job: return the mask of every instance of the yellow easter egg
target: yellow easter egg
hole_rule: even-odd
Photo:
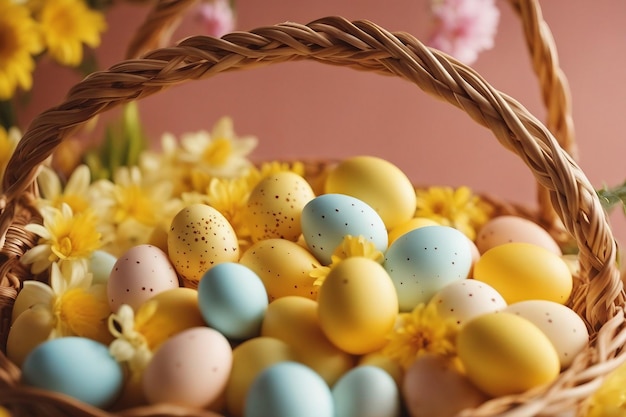
[[[342,261],[329,272],[320,289],[318,299],[319,322],[324,333],[332,343],[346,352],[353,354],[364,354],[373,352],[383,347],[387,342],[387,335],[393,328],[399,309],[397,294],[392,280],[389,275],[381,265],[375,261],[364,257],[351,257]]]
[[[422,227],[427,226],[438,225],[440,224],[431,219],[422,217],[414,217],[407,221],[396,226],[390,230],[388,234],[389,244],[390,245],[399,237],[412,230]]]
[[[271,302],[268,307],[262,325],[261,336],[277,338],[291,346],[296,353],[298,361],[315,370],[331,387],[337,379],[354,366],[355,358],[332,344],[321,330],[318,315],[318,306],[316,301],[307,298],[296,296],[286,296]]]
[[[250,231],[252,241],[256,242],[263,239],[278,238],[296,241],[301,234],[301,215],[302,209],[315,195],[311,187],[303,177],[291,171],[282,171],[270,175],[264,178],[253,188],[248,199],[244,217]]]
[[[457,351],[469,380],[485,393],[495,397],[521,393],[533,388],[552,382],[560,373],[560,364],[558,354],[547,336],[536,326],[525,318],[509,313],[498,312],[484,314],[469,321],[460,329],[457,338]]]
[[[310,275],[310,271],[321,266],[320,262],[304,247],[298,243],[283,239],[265,239],[252,244],[243,254],[239,262],[254,271],[261,279],[266,289],[270,301],[286,296],[293,295],[305,297],[316,300],[318,292],[318,287],[314,286],[315,278]]]
[[[293,348],[281,340],[269,337],[257,337],[248,340],[237,346],[233,351],[233,363],[229,380],[225,391],[226,403],[226,409],[230,417],[242,417],[244,414],[245,400],[249,387],[261,371],[276,363],[284,361],[297,361],[297,356]]]
[[[217,263],[238,261],[240,254],[238,240],[234,230],[226,218],[217,210],[209,205],[201,204],[192,204],[179,211],[173,219],[167,237],[168,254],[177,272],[189,281],[196,282],[200,280],[205,272]]]
[[[189,288],[180,287],[161,292],[148,300],[140,306],[135,316],[135,330],[142,334],[151,350],[154,350],[166,340],[185,329],[196,327],[206,326],[198,305],[197,290]]]
[[[389,357],[389,356],[377,351],[360,356],[357,365],[359,366],[363,366],[367,365],[376,366],[386,371],[394,380],[399,387],[401,387],[404,376],[404,370],[398,361]]]
[[[325,193],[336,193],[349,195],[357,198],[368,204],[379,214],[388,231],[401,224],[408,221],[413,217],[416,207],[416,194],[410,179],[397,166],[381,158],[370,156],[355,156],[341,161],[328,173],[325,183]]]
[[[525,242],[512,242],[499,245],[488,250],[474,263],[473,278],[488,284],[501,294],[508,304],[526,300],[538,299],[552,301],[562,304],[566,303],[571,293],[573,285],[572,274],[567,264],[563,259],[546,248]]]
[[[32,350],[40,344],[49,339],[55,325],[55,318],[46,305],[40,304],[35,304],[30,308],[22,312],[16,319],[9,330],[6,350],[7,358],[20,367],[25,359]]]

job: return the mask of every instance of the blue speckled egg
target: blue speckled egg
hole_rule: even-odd
[[[425,226],[408,232],[397,239],[390,246],[385,255],[384,267],[391,277],[398,294],[399,307],[401,311],[410,311],[421,303],[426,303],[440,290],[449,284],[467,278],[472,265],[472,251],[467,237],[457,229],[447,226]]]
[[[379,214],[370,206],[361,200],[354,197],[342,194],[323,194],[308,202],[303,209],[301,219],[303,237],[309,249],[322,264],[330,264],[332,255],[337,246],[339,246],[346,235],[357,236],[362,236],[373,243],[379,251],[383,252],[387,249],[388,237],[385,225]]]

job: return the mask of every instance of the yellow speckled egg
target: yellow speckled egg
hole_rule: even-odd
[[[414,188],[408,177],[395,165],[388,161],[377,157],[364,155],[348,158],[339,162],[337,166],[328,173],[325,184],[325,192],[344,194],[358,198],[372,207],[379,214],[388,231],[401,224],[408,221],[413,217],[416,206],[416,196]]]
[[[346,352],[354,354],[364,354],[373,352],[383,347],[387,341],[386,337],[394,325],[399,310],[398,297],[393,283],[389,275],[381,265],[375,261],[364,257],[352,257],[344,260],[331,270],[320,288],[318,299],[318,306],[320,326],[330,341]]]
[[[287,296],[278,299],[269,304],[262,326],[261,337],[271,337],[279,339],[291,346],[296,353],[298,361],[308,366],[314,370],[331,386],[348,370],[354,366],[355,358],[332,344],[321,330],[318,315],[318,305],[316,301],[297,296]]]
[[[226,390],[226,405],[229,417],[242,417],[244,413],[245,400],[249,387],[261,371],[276,363],[286,361],[297,361],[297,357],[293,348],[281,340],[269,337],[258,337],[250,339],[239,345],[233,351],[233,363],[229,380]]]
[[[311,187],[303,177],[291,171],[282,171],[269,175],[260,181],[251,192],[247,202],[245,219],[250,231],[252,242],[270,238],[279,238],[296,241],[301,234],[301,215],[302,209],[315,195]]]
[[[214,265],[223,262],[238,262],[240,254],[238,240],[234,230],[228,221],[219,211],[212,207],[204,204],[192,204],[179,211],[172,221],[167,238],[168,254],[177,272],[187,280],[196,282],[200,280],[204,273]]]
[[[243,254],[239,262],[254,271],[261,279],[266,289],[270,301],[289,295],[296,295],[316,300],[319,288],[313,285],[315,279],[308,274],[313,268],[321,266],[320,262],[306,249],[297,243],[283,239],[265,239],[252,244]]]
[[[484,314],[469,321],[460,329],[457,339],[457,351],[469,380],[486,393],[494,397],[521,393],[533,388],[552,382],[559,375],[560,369],[559,357],[554,347],[546,335],[530,321],[514,314],[502,312]]]
[[[474,265],[473,277],[477,280],[487,283],[502,295],[508,304],[526,300],[538,299],[553,301],[562,304],[566,303],[571,293],[573,285],[573,280],[571,272],[567,264],[563,259],[546,248],[525,242],[513,242],[496,246],[484,253]]]

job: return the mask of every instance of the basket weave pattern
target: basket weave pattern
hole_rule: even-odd
[[[146,97],[182,82],[210,78],[222,72],[241,70],[290,61],[307,60],[402,78],[432,96],[458,107],[479,124],[489,128],[502,146],[518,155],[528,167],[540,186],[539,201],[545,207],[538,216],[544,221],[551,215],[579,247],[580,272],[569,304],[587,323],[592,335],[591,343],[553,384],[523,394],[492,399],[475,410],[466,410],[461,416],[513,416],[552,415],[578,407],[602,383],[602,377],[623,362],[622,348],[626,342],[623,307],[625,299],[619,272],[616,265],[616,246],[604,211],[593,187],[575,161],[575,149],[566,82],[561,72],[545,70],[545,62],[556,63],[554,44],[540,48],[549,32],[541,22],[538,8],[529,8],[534,2],[512,1],[513,6],[524,18],[527,41],[542,87],[544,101],[549,110],[547,128],[515,100],[494,88],[472,69],[442,53],[426,47],[408,33],[391,33],[369,21],[352,22],[336,17],[323,18],[308,24],[288,23],[228,34],[221,39],[199,36],[186,39],[175,46],[152,50],[139,59],[130,59],[88,77],[70,90],[64,102],[37,117],[26,132],[7,168],[3,183],[4,194],[0,198],[0,234],[2,241],[0,264],[1,339],[5,339],[10,321],[12,303],[23,279],[31,279],[18,258],[34,244],[33,237],[23,230],[24,223],[40,221],[34,202],[38,192],[34,181],[39,167],[63,140],[91,118],[113,107]],[[211,416],[210,412],[167,406],[153,406],[113,413],[95,409],[62,396],[22,386],[19,382],[20,371],[0,353],[0,404],[14,411],[15,415],[130,416],[184,415]],[[527,33],[541,33],[536,38]]]

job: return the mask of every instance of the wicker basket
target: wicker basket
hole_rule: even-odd
[[[476,409],[463,411],[460,416],[498,416],[515,417],[558,414],[583,410],[585,401],[599,386],[606,375],[625,361],[623,347],[626,342],[626,331],[624,311],[625,296],[616,262],[616,245],[604,211],[593,187],[576,163],[566,83],[560,71],[543,71],[544,62],[556,63],[554,47],[535,1],[511,1],[521,14],[536,71],[540,76],[545,104],[551,107],[554,103],[558,111],[549,111],[548,129],[515,100],[492,87],[473,70],[442,53],[426,47],[408,33],[391,33],[369,21],[350,22],[338,17],[324,18],[305,25],[289,23],[229,34],[222,38],[192,37],[175,46],[151,51],[141,58],[124,61],[105,71],[94,73],[72,88],[63,103],[39,115],[27,130],[7,168],[3,183],[4,194],[0,198],[0,233],[2,245],[0,253],[0,301],[2,326],[0,340],[6,338],[10,321],[12,304],[23,280],[32,278],[18,260],[34,243],[34,237],[24,230],[24,225],[41,219],[34,204],[38,191],[34,181],[38,168],[63,140],[91,118],[113,107],[145,97],[184,81],[209,78],[219,73],[296,60],[307,60],[399,77],[413,83],[428,94],[457,106],[478,123],[489,128],[502,146],[519,155],[540,184],[539,211],[520,209],[544,225],[549,223],[553,234],[567,235],[574,240],[579,250],[580,272],[569,304],[587,323],[592,336],[589,345],[552,384],[522,394],[492,399]],[[0,404],[17,416],[49,415],[60,416],[216,416],[211,412],[167,405],[143,407],[111,413],[88,406],[65,396],[20,385],[20,370],[0,352]],[[505,211],[518,210],[504,204]]]

